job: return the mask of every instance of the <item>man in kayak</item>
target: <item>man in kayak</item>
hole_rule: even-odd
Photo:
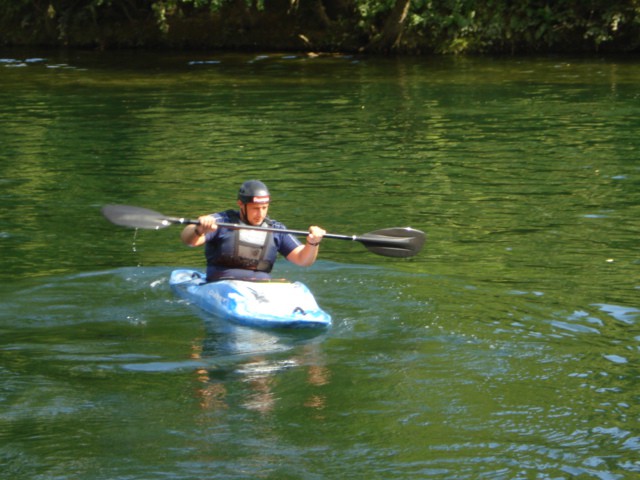
[[[270,200],[270,194],[265,184],[257,180],[250,180],[243,183],[240,188],[237,203],[240,210],[228,210],[198,217],[199,225],[186,225],[181,234],[181,240],[188,246],[205,246],[205,255],[207,263],[207,281],[232,278],[237,279],[268,279],[279,252],[289,261],[300,266],[311,266],[316,260],[320,243],[326,231],[317,226],[311,226],[304,245],[294,236],[288,233],[268,232],[258,230],[234,229],[218,226],[216,222],[268,227],[286,229],[283,224],[267,217]]]

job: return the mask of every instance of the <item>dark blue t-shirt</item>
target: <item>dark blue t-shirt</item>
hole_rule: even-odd
[[[220,258],[221,252],[232,248],[235,240],[235,230],[223,227],[218,227],[217,231],[206,234],[205,255],[207,262],[207,281],[214,281],[224,278],[247,279],[268,279],[272,277],[267,272],[238,268],[232,268],[216,264],[216,259]],[[265,254],[265,260],[275,264],[278,252],[286,257],[296,248],[302,244],[293,234],[273,232],[273,241],[269,243],[268,250]],[[212,214],[219,223],[239,223],[239,212],[231,210]],[[267,218],[268,225],[273,228],[286,229],[284,224]]]

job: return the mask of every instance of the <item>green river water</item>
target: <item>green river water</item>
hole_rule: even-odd
[[[133,52],[108,53],[4,50],[0,56],[0,470],[10,479],[623,479],[640,477],[640,62],[623,58],[503,58],[385,59],[365,57]],[[178,228],[138,232],[109,224],[99,213],[105,203],[124,203],[189,217],[233,207],[238,184],[249,178],[261,178],[272,189],[271,215],[295,230],[317,223],[333,233],[358,234],[393,226],[412,226],[429,234],[424,250],[412,259],[381,258],[355,243],[326,239],[318,262],[307,270],[278,261],[276,275],[305,282],[335,321],[325,333],[269,332],[233,327],[175,298],[167,284],[172,268],[203,266],[202,252],[181,245]]]

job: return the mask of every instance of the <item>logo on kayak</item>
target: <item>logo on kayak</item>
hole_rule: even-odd
[[[264,295],[259,292],[256,289],[250,288],[247,289],[253,294],[255,299],[260,303],[269,303],[269,299]]]

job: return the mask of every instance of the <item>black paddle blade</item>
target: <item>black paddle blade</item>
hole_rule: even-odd
[[[408,228],[391,228],[379,230],[365,234],[355,239],[362,243],[370,251],[380,255],[392,257],[409,257],[417,254],[422,248],[426,239],[426,234],[422,231],[406,227]]]
[[[159,229],[167,227],[176,222],[171,219],[166,217],[160,213],[146,208],[123,205],[107,205],[102,208],[102,214],[111,222],[117,225],[135,228],[150,229]]]

